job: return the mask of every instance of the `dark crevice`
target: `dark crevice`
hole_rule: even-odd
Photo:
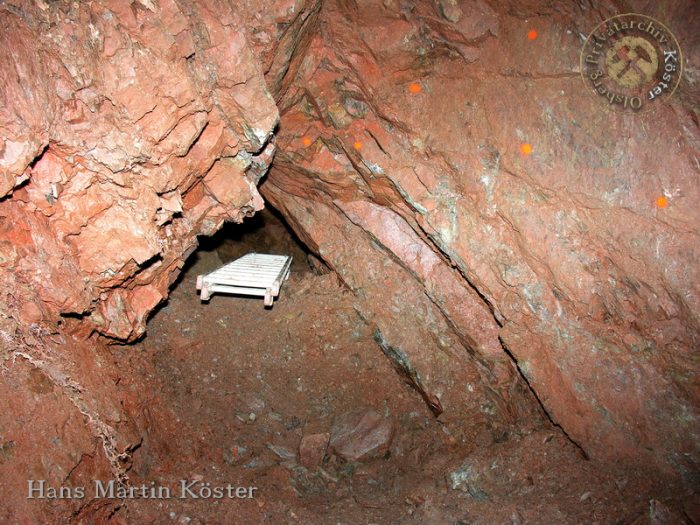
[[[517,359],[508,348],[504,341],[499,337],[500,342],[504,352],[511,360],[515,366],[520,376],[539,405],[541,410],[549,422],[561,432],[572,445],[574,445],[581,455],[584,460],[590,460],[589,456],[583,447],[567,433],[565,429],[561,425],[556,422],[548,411],[532,385],[520,367]]]
[[[293,256],[292,267],[293,273],[305,273],[313,271],[313,265],[309,258],[313,253],[296,234],[279,211],[272,207],[268,201],[265,209],[239,223],[226,222],[214,235],[198,237],[198,246],[185,256],[185,262],[177,277],[169,286],[171,291],[181,285],[183,280],[193,266],[208,258],[218,267],[251,252],[289,255]],[[148,315],[149,321],[170,303],[168,298],[157,305]]]
[[[7,201],[11,199],[15,191],[30,183],[31,181],[31,176],[28,176],[27,178],[16,184],[10,189],[8,193],[0,197],[0,202]],[[41,149],[26,167],[25,171],[31,171],[36,165],[43,157],[46,152],[49,148],[49,143],[43,145]]]
[[[269,205],[240,224],[226,223],[220,230],[210,237],[199,237],[199,246],[195,254],[203,251],[208,252],[216,252],[222,263],[230,262],[247,253],[252,252],[293,255],[293,267],[295,271],[308,271],[307,255],[311,252],[297,236],[281,214]],[[197,259],[190,257],[183,272]]]
[[[375,327],[373,335],[375,341],[399,375],[403,377],[405,382],[420,394],[426,404],[436,418],[440,416],[444,411],[439,399],[434,395],[430,394],[423,385],[418,373],[411,364],[407,355],[399,348],[390,345],[379,328]],[[359,316],[367,323],[367,320],[360,311],[356,310]]]

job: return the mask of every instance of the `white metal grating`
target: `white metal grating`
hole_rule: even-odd
[[[200,293],[201,300],[208,301],[213,293],[223,293],[259,296],[264,297],[264,305],[272,306],[275,297],[279,295],[281,284],[288,278],[292,260],[291,256],[250,253],[208,274],[197,276],[197,289]]]

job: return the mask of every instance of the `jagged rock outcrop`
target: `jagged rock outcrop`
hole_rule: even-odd
[[[54,324],[79,317],[73,328],[85,334],[95,331],[115,339],[132,340],[143,333],[148,313],[165,297],[186,256],[196,248],[196,236],[214,233],[225,220],[239,221],[264,205],[255,187],[273,157],[272,133],[278,121],[278,110],[267,89],[257,55],[249,45],[245,30],[249,14],[222,2],[180,2],[166,1],[68,3],[22,2],[4,4],[1,14],[1,102],[0,125],[3,131],[0,183],[3,252],[2,267],[4,302],[19,305],[15,314],[23,324]]]
[[[0,322],[0,362],[2,405],[0,421],[1,521],[48,523],[107,522],[121,503],[117,500],[66,499],[59,501],[27,499],[27,479],[44,480],[51,485],[90,486],[95,479],[126,482],[133,451],[143,446],[150,450],[167,449],[177,429],[154,429],[149,405],[166,414],[170,406],[155,393],[143,393],[139,377],[126,377],[123,365],[128,356],[105,348],[106,341],[133,341],[144,333],[147,315],[164,299],[188,255],[196,249],[198,235],[211,235],[226,221],[239,222],[264,206],[256,188],[274,156],[273,133],[280,115],[264,80],[263,55],[274,53],[280,35],[303,11],[303,2],[280,2],[265,12],[265,22],[256,21],[259,4],[243,6],[221,1],[157,0],[66,2],[17,0],[0,3]],[[105,336],[80,341],[95,333]]]
[[[470,386],[467,369],[482,375],[478,388],[499,392],[487,413],[504,413],[527,397],[508,395],[503,388],[514,380],[505,365],[509,353],[553,420],[594,458],[656,465],[691,484],[698,474],[698,392],[695,384],[699,327],[697,146],[700,142],[697,113],[698,40],[689,21],[698,15],[691,2],[680,2],[658,14],[648,3],[644,12],[668,22],[689,59],[680,89],[671,102],[646,115],[625,115],[608,110],[587,92],[578,72],[582,39],[604,18],[636,8],[603,2],[594,9],[582,2],[474,2],[390,0],[366,3],[325,1],[315,34],[304,53],[294,81],[278,96],[282,115],[276,161],[261,193],[287,216],[296,231],[341,277],[356,294],[358,310],[377,327],[379,343],[446,421],[463,410]]]

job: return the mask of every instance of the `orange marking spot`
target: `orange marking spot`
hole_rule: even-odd
[[[664,196],[659,196],[656,200],[656,206],[659,208],[666,208],[668,205],[668,199]]]
[[[421,84],[417,83],[411,83],[408,88],[409,92],[413,94],[417,94],[421,92],[422,88]]]
[[[526,156],[530,155],[532,153],[533,149],[532,145],[528,143],[524,143],[520,145],[520,153]]]
[[[302,141],[304,146],[310,146],[312,143],[311,139],[308,137],[303,137]]]
[[[353,145],[354,149],[358,150],[359,151],[362,147],[362,142],[358,141],[355,141]]]
[[[538,37],[538,33],[536,30],[532,29],[527,34],[528,41],[529,40],[534,40]]]

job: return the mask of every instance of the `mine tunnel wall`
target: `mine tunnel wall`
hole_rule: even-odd
[[[446,16],[447,2],[379,5],[327,2],[293,83],[279,101],[281,119],[277,157],[261,191],[356,293],[358,306],[419,381],[425,399],[438,399],[446,422],[459,411],[463,371],[476,364],[484,387],[498,393],[501,414],[531,410],[528,396],[504,392],[512,382],[509,355],[549,416],[594,458],[656,466],[693,483],[697,476],[697,394],[693,386],[698,333],[697,252],[697,212],[686,196],[698,194],[693,152],[698,136],[697,115],[691,110],[698,92],[683,84],[673,102],[646,116],[614,113],[585,91],[578,70],[579,36],[620,9],[606,2],[592,10],[564,4],[536,10],[512,1],[508,6],[480,1]],[[650,4],[626,6],[667,20],[684,44],[696,50],[698,42],[685,22],[691,5],[680,2],[655,10]],[[534,19],[544,37],[536,46],[521,44]],[[659,195],[675,191],[674,210],[657,204]],[[686,70],[698,71],[695,59]]]
[[[698,440],[697,406],[698,260],[697,114],[697,38],[686,18],[691,2],[639,6],[672,25],[690,58],[686,81],[672,101],[648,117],[613,114],[585,91],[578,73],[579,36],[619,9],[611,2],[586,10],[575,2],[535,8],[520,2],[474,2],[468,10],[446,14],[444,2],[288,2],[260,13],[258,3],[106,2],[0,6],[1,126],[5,131],[0,181],[0,268],[3,359],[21,356],[70,392],[65,370],[84,388],[69,401],[98,424],[91,429],[110,456],[126,448],[137,429],[116,430],[119,408],[105,404],[89,348],[111,340],[132,341],[143,335],[148,314],[164,298],[199,236],[212,234],[226,221],[238,222],[263,207],[257,184],[264,198],[283,214],[301,240],[331,267],[356,297],[356,309],[375,332],[378,345],[453,433],[467,436],[474,425],[504,426],[545,419],[539,407],[593,458],[653,465],[690,483],[697,474]],[[519,41],[530,25],[536,19],[542,37],[528,49]],[[654,207],[655,198],[666,190],[677,196],[668,208]],[[470,396],[480,399],[480,411],[464,413],[462,401]],[[533,143],[533,155],[519,153],[522,142]],[[112,470],[121,472],[118,461],[109,459]]]

